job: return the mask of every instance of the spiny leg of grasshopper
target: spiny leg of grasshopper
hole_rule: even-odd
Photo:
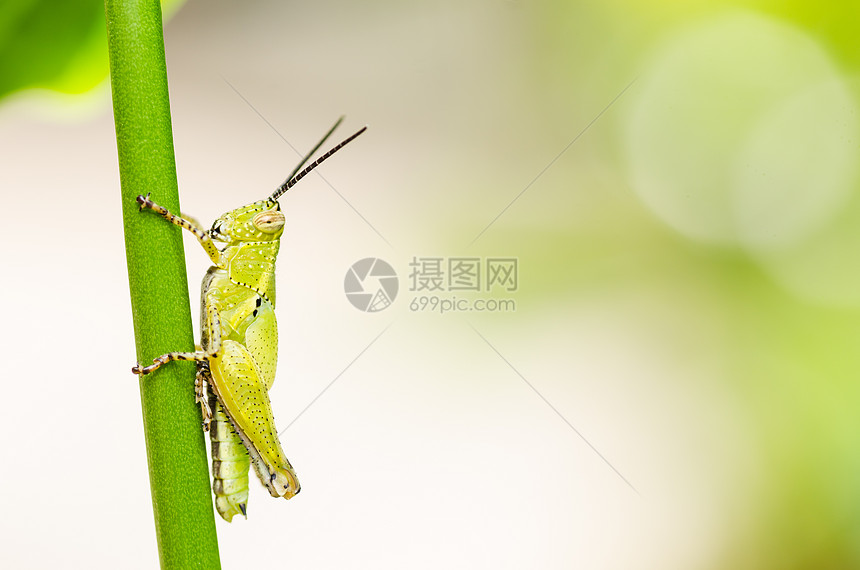
[[[173,352],[162,355],[156,358],[150,366],[142,367],[138,364],[131,369],[133,373],[141,375],[149,374],[164,364],[177,360],[183,361],[192,360],[197,362],[198,368],[195,383],[195,400],[201,407],[204,431],[209,431],[212,417],[212,411],[208,403],[207,384],[211,376],[208,365],[210,359],[217,357],[221,347],[221,332],[220,319],[217,303],[212,300],[208,305],[207,316],[211,333],[211,342],[208,350],[198,350],[194,352]],[[162,216],[168,221],[192,232],[213,262],[218,266],[222,261],[221,252],[217,249],[206,231],[202,229],[196,220],[184,218],[173,214],[163,207],[150,200],[148,195],[136,197],[142,211],[145,208],[151,209]]]
[[[209,368],[208,362],[197,361],[197,371],[195,381],[195,402],[199,404],[202,412],[203,426],[204,432],[209,432],[213,416],[212,409],[209,403],[208,385],[211,383],[211,372]]]
[[[220,252],[211,239],[208,232],[202,229],[196,221],[192,221],[176,215],[149,199],[150,193],[145,196],[139,195],[136,199],[140,206],[140,210],[146,209],[150,209],[161,215],[168,221],[191,232],[202,246],[213,263],[220,268],[224,268],[224,263],[221,250]]]
[[[219,312],[215,301],[212,299],[207,304],[207,319],[208,319],[211,337],[210,347],[206,350],[202,350],[191,352],[172,352],[161,355],[153,360],[153,364],[143,367],[138,363],[132,368],[132,372],[142,376],[151,373],[170,361],[185,361],[208,362],[212,359],[217,358],[221,349],[221,328]]]

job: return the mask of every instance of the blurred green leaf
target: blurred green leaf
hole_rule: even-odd
[[[90,0],[4,0],[0,5],[0,98],[21,90],[32,88],[42,88],[70,94],[85,93],[106,79],[108,71],[104,8],[103,3]],[[171,0],[162,3],[166,14],[171,14],[182,4],[182,0]]]

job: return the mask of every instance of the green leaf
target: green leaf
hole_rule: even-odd
[[[108,74],[108,62],[103,4],[89,0],[3,0],[0,4],[0,99],[22,89],[43,88],[69,94],[83,93],[90,90],[105,80]],[[168,13],[172,13],[182,4],[182,0],[171,0],[162,4]]]

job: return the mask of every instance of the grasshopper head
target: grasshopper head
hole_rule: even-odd
[[[285,223],[285,218],[277,201],[268,199],[244,206],[223,215],[215,221],[209,233],[213,240],[225,242],[253,242],[276,241],[281,237]]]

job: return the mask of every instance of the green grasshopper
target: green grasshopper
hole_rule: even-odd
[[[202,283],[201,343],[196,352],[171,352],[158,357],[148,366],[135,365],[131,372],[143,376],[169,362],[177,360],[194,360],[198,367],[195,383],[196,402],[201,406],[204,431],[210,431],[215,502],[217,511],[229,523],[237,513],[247,517],[248,481],[251,461],[263,485],[273,497],[291,498],[300,491],[299,481],[281,446],[275,426],[268,393],[274,381],[277,361],[277,327],[275,315],[275,262],[286,220],[277,199],[321,163],[365,131],[365,127],[335,146],[300,172],[301,168],[329,137],[341,122],[341,117],[270,197],[223,214],[207,232],[194,220],[175,215],[149,199],[149,195],[136,197],[141,209],[151,209],[172,223],[192,232],[214,264],[207,272]],[[225,245],[220,250],[214,242]]]

